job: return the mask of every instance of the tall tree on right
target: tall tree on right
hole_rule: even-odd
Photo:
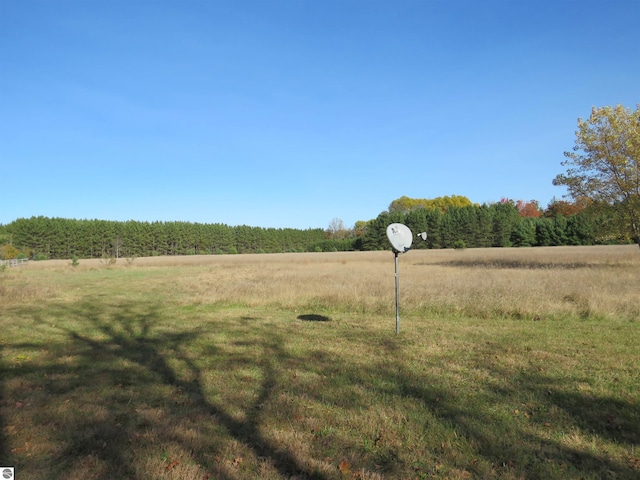
[[[554,186],[567,186],[569,196],[575,199],[586,197],[591,199],[594,203],[607,206],[621,221],[621,225],[632,240],[640,245],[640,103],[634,112],[620,105],[592,108],[591,116],[586,120],[579,118],[575,145],[571,151],[564,153],[566,160],[561,164],[567,168],[566,173],[557,175],[553,181]]]

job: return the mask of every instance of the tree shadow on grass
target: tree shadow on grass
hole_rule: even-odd
[[[530,261],[515,259],[502,259],[480,260],[475,259],[471,260],[452,260],[427,264],[425,263],[419,263],[416,265],[433,265],[449,267],[465,267],[475,269],[479,268],[490,269],[502,269],[547,270],[551,269],[564,270],[568,270],[592,268],[611,268],[610,265],[584,262],[558,262]]]
[[[47,318],[57,317],[60,324],[79,325],[62,327],[67,337],[58,345],[47,345],[53,360],[38,367],[13,370],[9,376],[15,378],[25,375],[44,380],[37,388],[43,393],[31,399],[35,411],[33,420],[47,431],[51,459],[43,465],[16,451],[14,455],[3,454],[2,458],[17,463],[25,478],[65,479],[70,478],[113,479],[141,478],[139,451],[154,451],[155,458],[165,457],[165,465],[154,475],[164,475],[168,478],[202,478],[235,479],[256,473],[244,472],[239,458],[229,460],[221,438],[233,439],[243,451],[257,458],[283,478],[325,480],[325,475],[301,463],[292,453],[273,444],[260,430],[260,409],[269,399],[278,382],[273,360],[284,356],[278,336],[274,335],[250,346],[258,352],[261,380],[252,403],[245,406],[240,414],[211,400],[203,381],[207,373],[199,366],[197,355],[189,346],[210,328],[201,326],[177,331],[162,327],[163,321],[160,309],[152,305],[127,304],[105,305],[96,300],[69,307],[47,311]],[[179,452],[190,452],[189,466]],[[208,348],[210,354],[217,353],[214,345]],[[42,404],[42,411],[37,413],[37,402]],[[180,467],[190,475],[179,473]],[[224,361],[234,362],[234,357]]]
[[[627,447],[630,453],[640,445],[640,403],[626,402],[612,397],[588,395],[569,390],[555,378],[535,373],[524,371],[514,376],[512,371],[490,367],[491,374],[502,386],[494,389],[483,402],[467,401],[449,388],[443,388],[437,378],[425,378],[421,381],[407,372],[388,372],[398,379],[399,395],[420,400],[438,418],[454,427],[457,435],[476,446],[477,457],[487,460],[495,467],[495,477],[538,479],[561,478],[598,478],[637,479],[639,474],[640,464],[637,458],[630,458],[626,464],[609,458],[580,444],[579,437],[588,438],[596,436]],[[541,435],[533,432],[558,427],[550,422],[554,410],[571,428],[564,436],[575,436],[575,448],[555,435]],[[512,415],[520,417],[522,425],[514,430],[513,423],[495,412],[494,406],[504,402],[509,403],[510,398],[513,403]],[[483,476],[471,462],[465,468],[477,475]],[[477,367],[487,369],[488,363],[482,362]],[[530,428],[528,424],[535,424],[538,430]],[[522,403],[524,397],[530,401]]]
[[[364,343],[359,332],[340,330],[346,344],[362,347],[365,343],[382,352],[375,364],[363,364],[357,355],[341,357],[319,343],[295,354],[285,350],[283,334],[253,317],[240,316],[237,329],[227,329],[226,340],[203,345],[199,340],[215,331],[217,324],[204,319],[187,328],[177,319],[167,319],[164,310],[152,304],[110,303],[98,299],[47,310],[47,319],[56,319],[58,336],[47,343],[25,343],[21,347],[46,349],[43,360],[8,369],[6,379],[11,382],[14,397],[32,405],[23,409],[33,430],[43,432],[37,441],[50,444],[45,454],[1,446],[0,452],[28,478],[68,479],[155,478],[194,480],[261,478],[257,464],[262,463],[273,478],[322,479],[344,478],[343,472],[328,473],[301,459],[302,455],[265,433],[265,416],[282,415],[294,422],[298,414],[277,399],[285,384],[290,393],[320,408],[355,416],[377,405],[389,406],[409,400],[423,409],[425,438],[437,431],[453,432],[471,453],[463,459],[447,460],[445,449],[463,448],[450,444],[431,448],[420,467],[415,467],[416,478],[440,475],[435,466],[450,461],[457,470],[458,479],[469,473],[477,478],[594,478],[607,475],[620,479],[636,479],[638,471],[586,448],[574,448],[552,436],[545,436],[526,422],[544,424],[546,410],[561,409],[572,429],[593,433],[634,450],[640,443],[639,404],[629,404],[613,398],[591,396],[565,389],[557,380],[528,369],[515,373],[486,361],[479,350],[476,367],[485,370],[496,386],[480,393],[486,397],[480,402],[470,402],[468,387],[460,379],[443,382],[442,375],[408,366],[404,358],[409,344],[389,333],[369,336]],[[307,456],[320,463],[324,456],[344,451],[361,458],[363,467],[397,479],[411,469],[403,447],[386,445],[360,431],[344,437],[327,428],[302,423],[295,433],[313,435]],[[240,375],[249,392],[238,392],[237,402],[220,400],[219,382],[211,386],[210,376],[232,373]],[[496,413],[496,408],[514,401],[518,410],[524,392],[536,406],[531,418],[515,424]],[[442,365],[445,374],[446,357],[424,358],[425,365]],[[402,425],[387,423],[384,427],[398,430],[390,433],[401,437]],[[318,417],[337,426],[340,418]],[[279,411],[265,412],[271,402]],[[293,322],[306,331],[311,326]],[[254,461],[242,461],[243,456],[251,456]],[[313,386],[320,381],[328,388]],[[299,378],[308,375],[306,383]]]

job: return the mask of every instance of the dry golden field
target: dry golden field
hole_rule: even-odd
[[[562,316],[640,318],[640,252],[636,245],[619,246],[555,247],[510,249],[414,250],[400,256],[399,269],[401,310],[415,314],[458,314],[481,317],[502,316],[537,319]],[[159,276],[144,276],[138,288],[153,288],[173,301],[185,304],[237,303],[249,306],[273,306],[297,308],[302,305],[356,313],[385,313],[394,310],[394,254],[388,252],[355,252],[163,257],[138,258],[134,260],[121,259],[108,269],[158,269]],[[26,269],[46,271],[106,269],[102,260],[83,260],[74,268],[65,260],[31,262]],[[31,286],[32,294],[65,295],[63,284]],[[171,275],[161,275],[167,268],[171,266]]]

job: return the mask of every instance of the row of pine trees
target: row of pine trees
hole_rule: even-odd
[[[338,233],[321,229],[283,229],[182,222],[158,222],[87,220],[42,217],[20,218],[2,228],[15,253],[37,259],[42,258],[55,259],[112,257],[121,258],[173,255],[265,253],[366,250],[390,250],[385,228],[391,223],[404,223],[415,233],[426,231],[428,235],[426,242],[415,242],[414,248],[452,248],[587,245],[603,241],[602,228],[597,217],[584,211],[569,215],[525,216],[514,202],[506,201],[492,204],[439,207],[419,207],[406,210],[390,208],[368,222],[359,222],[360,228]]]
[[[27,219],[19,219],[6,226],[13,245],[32,258],[64,259],[69,258],[99,258],[104,257],[131,258],[149,256],[211,254],[292,252],[306,251],[311,244],[319,244],[325,240],[325,232],[321,229],[300,230],[296,229],[282,229],[241,226],[232,227],[224,224],[205,224],[185,222],[158,222],[87,220],[41,217],[34,217]]]
[[[403,223],[409,227],[414,234],[425,231],[428,235],[426,242],[416,242],[412,248],[464,248],[546,246],[573,245],[590,245],[596,242],[595,218],[585,213],[580,213],[568,216],[558,215],[551,217],[523,217],[512,201],[479,206],[450,207],[445,211],[438,209],[417,208],[409,211],[383,212],[374,220],[368,223],[366,230],[360,241],[360,249],[371,250],[390,248],[386,236],[386,226],[392,223]]]

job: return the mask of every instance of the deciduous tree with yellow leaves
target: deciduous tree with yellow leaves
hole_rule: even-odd
[[[583,197],[589,198],[596,204],[606,205],[621,220],[620,225],[630,235],[632,240],[640,245],[640,103],[634,111],[621,105],[592,108],[591,116],[586,120],[579,118],[575,145],[572,150],[564,153],[566,160],[561,164],[567,168],[566,173],[557,175],[553,181],[554,185],[567,187],[569,196],[575,199]]]

